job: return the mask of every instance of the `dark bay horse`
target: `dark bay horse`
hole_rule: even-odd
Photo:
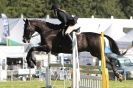
[[[32,55],[31,55],[33,51],[39,51],[50,52],[50,50],[52,54],[63,53],[72,53],[72,43],[70,39],[66,36],[62,36],[62,31],[58,30],[60,28],[59,25],[57,25],[50,23],[38,20],[27,20],[26,18],[24,26],[23,42],[29,42],[32,37],[32,36],[34,32],[38,32],[39,33],[41,37],[41,41],[40,46],[34,47],[31,48],[28,53],[26,59],[29,67],[32,67],[34,63],[35,66],[36,64],[36,62],[33,58],[32,60]],[[89,32],[85,32],[78,35],[77,36],[78,52],[86,51],[90,52],[92,56],[97,57],[99,59],[101,59],[101,53],[100,38],[100,34]],[[111,51],[116,54],[119,55],[123,55],[126,51],[124,53],[120,53],[119,49],[116,43],[113,39],[106,35],[103,36],[106,37],[108,39]],[[112,58],[106,58],[106,62],[111,66],[115,76],[121,81],[122,79],[122,75],[118,72],[115,64]]]

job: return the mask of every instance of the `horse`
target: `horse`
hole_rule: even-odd
[[[32,66],[36,65],[36,61],[32,58],[32,52],[35,51],[39,51],[50,52],[55,55],[59,53],[72,53],[72,42],[70,38],[66,35],[62,35],[62,31],[58,29],[61,27],[57,24],[53,24],[45,21],[37,20],[29,20],[28,19],[24,20],[25,24],[24,25],[23,42],[26,43],[26,42],[30,42],[30,40],[35,32],[38,32],[41,37],[41,42],[39,46],[33,47],[31,48],[27,54],[26,59],[29,67],[34,67]],[[101,59],[101,54],[100,37],[101,35],[97,33],[89,32],[84,32],[77,35],[76,34],[77,38],[78,52],[80,52],[85,51],[90,52],[91,55],[98,58],[100,61]],[[107,35],[104,35],[104,37],[108,39],[111,51],[116,54],[119,55],[123,55],[127,52],[126,51],[123,53],[120,52],[118,47],[116,43],[112,38]],[[113,58],[107,58],[107,57],[105,53],[106,61],[112,68],[114,75],[120,80],[118,81],[122,81],[122,76],[118,71],[114,62]]]

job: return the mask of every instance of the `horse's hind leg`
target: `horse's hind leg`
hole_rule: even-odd
[[[115,61],[116,61],[118,60],[111,58],[107,58],[106,56],[106,62],[109,63],[112,68],[114,75],[119,79],[117,80],[122,81],[123,80],[123,76],[119,73],[116,67],[116,65]]]

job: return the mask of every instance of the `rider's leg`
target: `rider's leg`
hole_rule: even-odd
[[[71,33],[74,29],[74,27],[72,26],[68,26],[68,27],[65,32],[66,35]]]
[[[68,35],[69,38],[72,42],[72,36],[70,34],[73,30],[74,29],[73,26],[68,26],[68,27],[65,32],[65,35]]]

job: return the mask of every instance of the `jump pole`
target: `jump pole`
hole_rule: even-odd
[[[73,52],[72,50],[73,60],[73,75],[72,84],[72,88],[79,88],[80,76],[79,64],[78,53],[77,41],[76,34],[77,33],[73,32],[73,36],[71,37],[73,37],[72,46]]]
[[[101,32],[101,38],[100,36],[101,44],[101,58],[102,62],[101,60],[102,66],[102,88],[109,88],[109,80],[108,69],[106,67],[105,52],[104,54],[105,50],[104,52],[104,34],[105,33]]]
[[[46,68],[46,88],[52,88],[51,83],[51,74],[50,65],[49,67],[51,56],[51,52],[49,52],[48,55],[48,61],[47,59],[48,66]]]

